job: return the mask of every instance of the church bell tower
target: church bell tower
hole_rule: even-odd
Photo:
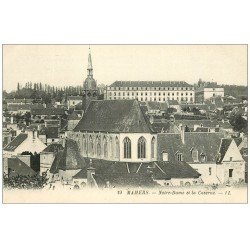
[[[88,64],[87,73],[88,73],[87,77],[84,82],[83,85],[83,102],[82,100],[83,107],[84,113],[92,100],[97,100],[98,93],[96,81],[93,77],[93,70],[91,54],[90,48],[89,47]]]

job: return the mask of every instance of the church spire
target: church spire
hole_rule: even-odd
[[[92,78],[93,74],[93,69],[92,64],[91,51],[89,46],[88,64],[88,69],[87,67],[88,72],[88,76],[91,76]]]

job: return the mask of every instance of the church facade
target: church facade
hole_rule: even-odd
[[[157,160],[156,146],[157,144],[157,134],[150,128],[150,124],[149,122],[142,112],[138,101],[134,100],[129,100],[109,101],[105,100],[103,101],[92,101],[89,106],[85,114],[73,131],[68,133],[68,137],[75,140],[78,144],[80,150],[83,157],[87,157],[112,161],[131,162],[149,162]]]

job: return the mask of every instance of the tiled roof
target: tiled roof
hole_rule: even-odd
[[[92,101],[89,106],[86,112],[82,118],[74,129],[75,132],[80,131],[91,131],[112,132],[119,133],[119,132],[142,133],[148,133],[153,132],[147,119],[143,113],[139,104],[137,100],[103,100],[101,101]]]
[[[194,87],[184,81],[115,81],[114,83],[109,86],[112,87]]]
[[[9,158],[8,161],[8,168],[10,169],[9,173],[9,177],[18,176],[18,175],[27,176],[32,176],[36,175],[36,172],[32,169],[26,164],[19,159],[17,158]]]
[[[50,153],[57,152],[61,150],[63,150],[63,148],[62,144],[57,143],[53,143],[49,145],[40,153]]]
[[[28,135],[24,133],[21,133],[13,139],[7,146],[5,146],[4,150],[9,151],[14,151],[17,147],[21,145],[21,143],[27,139]]]

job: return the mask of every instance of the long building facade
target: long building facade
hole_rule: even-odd
[[[110,100],[133,99],[140,101],[146,101],[165,102],[168,100],[176,100],[179,102],[186,102],[190,103],[194,102],[195,98],[195,93],[194,86],[187,83],[183,81],[117,81],[107,87],[105,97],[105,99]]]

